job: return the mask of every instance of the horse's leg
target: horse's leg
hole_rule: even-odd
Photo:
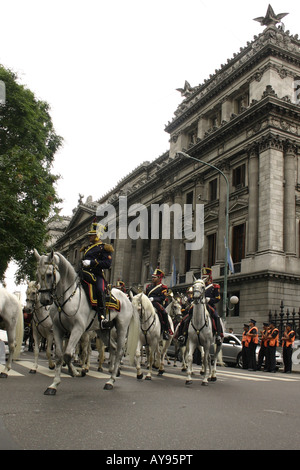
[[[117,326],[117,341],[116,348],[113,355],[113,367],[112,371],[111,376],[108,382],[105,384],[104,389],[109,390],[113,389],[113,385],[117,376],[118,376],[119,372],[120,363],[123,356],[124,348],[126,339],[126,335],[128,327],[128,325],[126,324],[120,324],[118,325]]]
[[[36,373],[38,366],[39,347],[39,335],[34,324],[32,328],[34,330],[32,331],[34,342],[34,363],[33,367],[29,370],[29,373],[34,374]]]
[[[46,356],[48,360],[48,366],[50,370],[53,370],[55,368],[55,364],[52,358],[52,353],[51,349],[53,344],[53,333],[51,332],[47,334],[47,341]]]
[[[54,337],[55,341],[55,374],[54,379],[52,383],[46,390],[43,395],[55,395],[57,390],[57,388],[61,381],[61,370],[63,362],[63,340],[59,332],[55,330],[55,326],[53,326]]]
[[[214,357],[213,361],[213,365],[211,373],[211,377],[210,380],[212,381],[216,381],[217,379],[216,374],[217,362],[218,356],[221,350],[221,344],[217,345],[216,345]]]
[[[96,339],[96,348],[98,352],[98,371],[103,371],[103,365],[105,357],[105,346],[102,340],[97,336]]]
[[[189,340],[188,352],[187,357],[187,376],[186,385],[188,385],[192,384],[192,380],[193,362],[193,354],[196,346],[193,341]]]
[[[207,343],[204,347],[204,355],[203,359],[204,369],[204,375],[203,380],[201,385],[205,386],[208,385],[209,367],[209,346]]]
[[[72,362],[72,358],[75,351],[77,345],[81,337],[83,332],[82,332],[81,328],[76,328],[76,326],[75,326],[72,331],[66,348],[63,357],[64,360],[72,377],[81,377],[85,375],[85,374],[84,370],[79,371],[73,366]]]
[[[187,348],[186,346],[182,346],[181,348],[182,360],[182,366],[181,370],[184,372],[188,371],[187,370]]]
[[[172,337],[169,338],[169,339],[163,342],[163,346],[160,355],[160,365],[158,375],[162,375],[164,372],[164,362],[166,355],[167,357],[166,353],[172,341]],[[159,355],[159,350],[158,353]]]
[[[141,343],[139,340],[137,347],[135,356],[135,360],[137,375],[137,379],[140,380],[143,378],[143,373],[141,369],[141,362],[142,348]]]
[[[6,362],[5,367],[3,371],[0,375],[0,378],[6,378],[8,377],[8,373],[12,366],[13,357],[15,349],[15,343],[16,345],[15,338],[15,327],[11,328],[8,328],[7,331],[8,344],[9,352],[8,358]]]

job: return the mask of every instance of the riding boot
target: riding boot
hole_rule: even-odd
[[[104,294],[100,291],[97,296],[97,309],[98,319],[100,326],[101,329],[110,329],[112,325],[110,321],[105,318],[106,317],[105,298]]]

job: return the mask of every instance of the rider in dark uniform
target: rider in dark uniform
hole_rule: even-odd
[[[82,261],[83,268],[82,273],[84,280],[95,285],[96,286],[97,308],[98,318],[102,328],[109,327],[109,322],[105,318],[105,293],[106,283],[103,270],[110,268],[112,261],[113,246],[109,244],[103,243],[100,238],[104,230],[104,226],[94,221],[92,224],[91,229],[88,233],[89,239],[89,245],[81,249],[84,253]]]
[[[163,334],[163,339],[169,339],[169,335],[173,335],[173,331],[171,329],[169,324],[168,315],[164,307],[167,301],[167,293],[168,289],[167,286],[162,283],[162,280],[165,274],[160,269],[156,269],[152,275],[152,283],[146,286],[146,294],[149,298],[156,309],[162,326]]]
[[[223,330],[219,316],[216,309],[215,304],[219,302],[221,297],[220,294],[220,285],[213,282],[212,276],[212,272],[211,268],[204,267],[202,270],[202,278],[204,281],[206,286],[205,289],[205,294],[207,306],[212,319],[214,320],[216,329],[216,338],[217,342],[221,342],[221,339],[224,335]]]
[[[212,281],[212,270],[206,267],[202,269],[202,278],[206,285],[205,290],[205,294],[208,312],[210,313],[212,319],[214,320],[217,334],[216,339],[219,343],[224,335],[220,319],[215,308],[215,304],[220,300],[220,286]],[[188,328],[193,312],[193,304],[191,303],[188,313],[183,319],[178,331],[178,341],[183,345],[185,345],[187,338]]]

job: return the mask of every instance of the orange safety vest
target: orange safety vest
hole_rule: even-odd
[[[282,342],[282,347],[288,347],[293,344],[295,340],[295,332],[292,330],[288,333],[289,339],[283,339]],[[291,339],[290,335],[293,334],[294,334],[294,335]]]
[[[248,347],[249,345],[249,341],[247,335],[247,333],[245,332],[243,332],[242,337],[242,345],[243,343],[244,347]]]
[[[253,337],[249,336],[248,337],[249,339],[248,340],[249,344],[251,341],[256,344],[258,344],[258,331],[257,327],[253,326],[255,327],[252,327],[248,332],[248,336],[250,332],[251,334],[252,332],[252,334],[256,332],[256,336]]]
[[[278,346],[279,344],[278,338],[279,336],[279,332],[277,328],[275,328],[269,333],[272,334],[275,330],[277,333],[276,337],[269,340],[269,346]]]

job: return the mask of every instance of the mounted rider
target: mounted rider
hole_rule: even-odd
[[[207,309],[214,323],[216,332],[216,341],[221,343],[221,339],[224,335],[219,315],[218,315],[216,310],[215,305],[220,299],[220,288],[219,284],[213,283],[212,278],[212,272],[211,268],[204,267],[202,270],[202,278],[206,285],[205,290],[206,303],[208,308]],[[189,324],[193,314],[193,304],[190,296],[190,305],[188,309],[187,314],[183,319],[178,329],[178,341],[181,345],[185,345],[187,340]],[[188,290],[193,289],[191,286]]]
[[[224,334],[220,319],[216,309],[215,304],[219,302],[221,298],[220,291],[220,285],[213,282],[212,275],[212,269],[207,267],[202,267],[202,278],[205,283],[205,293],[206,301],[210,315],[215,324],[216,332],[216,339],[219,343]]]
[[[105,296],[106,282],[103,270],[111,268],[113,248],[111,244],[104,243],[100,240],[105,230],[104,226],[98,223],[94,220],[88,233],[89,241],[89,245],[80,249],[83,251],[82,267],[83,265],[82,273],[83,279],[87,282],[95,285],[97,301],[97,312],[100,325],[104,329],[109,327],[109,321],[105,319]]]
[[[169,339],[169,335],[173,335],[173,331],[171,330],[168,318],[168,315],[164,307],[167,303],[168,287],[161,282],[164,276],[164,272],[157,268],[152,275],[152,283],[146,286],[146,294],[149,298],[157,311],[161,323],[163,334],[163,339]]]

